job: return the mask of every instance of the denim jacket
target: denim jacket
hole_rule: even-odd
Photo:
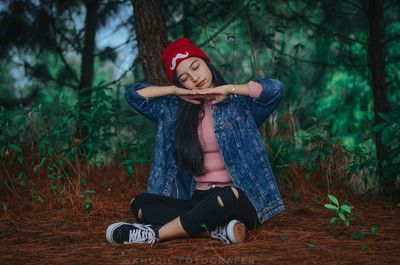
[[[285,209],[265,148],[263,140],[258,129],[274,110],[282,98],[283,92],[283,85],[279,80],[271,79],[260,79],[255,81],[260,83],[263,88],[261,94],[255,98],[231,95],[227,96],[223,102],[212,106],[212,119],[218,146],[227,169],[235,186],[243,190],[246,194],[256,210],[260,223],[281,212]],[[148,181],[147,192],[183,199],[191,198],[194,190],[194,183],[193,176],[187,173],[178,171],[174,148],[175,123],[180,98],[174,95],[156,98],[145,98],[135,91],[151,85],[147,83],[137,83],[127,89],[125,96],[128,103],[140,113],[157,124],[157,131],[154,158]]]

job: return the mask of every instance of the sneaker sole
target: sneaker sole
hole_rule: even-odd
[[[227,233],[228,237],[232,244],[233,243],[241,243],[245,241],[246,235],[246,228],[244,224],[236,220],[231,220],[233,221],[229,222],[226,229],[227,229]]]
[[[119,222],[117,223],[112,224],[107,228],[106,233],[106,239],[109,243],[113,244],[117,244],[113,239],[112,237],[114,230],[118,227],[123,224],[128,224],[129,226],[129,223],[123,222]]]

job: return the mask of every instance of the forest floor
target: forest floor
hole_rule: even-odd
[[[122,220],[135,222],[128,206],[132,196],[145,190],[147,169],[136,170],[138,176],[128,182],[123,169],[108,168],[94,171],[84,180],[63,183],[35,174],[24,187],[11,180],[8,189],[1,192],[0,239],[0,264],[165,264],[400,264],[400,206],[375,199],[360,198],[347,190],[342,184],[330,184],[330,192],[342,202],[346,200],[353,206],[354,217],[350,219],[350,225],[346,226],[342,223],[328,223],[335,214],[323,206],[330,201],[326,197],[328,186],[316,176],[307,181],[299,172],[291,171],[294,189],[281,189],[286,208],[284,212],[271,218],[254,231],[249,232],[245,243],[229,245],[210,239],[179,239],[152,245],[135,244],[118,246],[108,244],[105,240],[105,231],[109,224]],[[62,193],[49,191],[54,183],[63,189]],[[91,211],[85,211],[84,203],[85,199],[91,199]],[[93,194],[89,192],[84,193],[83,182],[86,189],[94,190]],[[376,234],[370,229],[377,229]]]

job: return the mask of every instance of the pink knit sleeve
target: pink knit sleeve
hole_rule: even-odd
[[[250,81],[248,84],[249,88],[249,97],[253,97],[253,98],[257,97],[261,94],[262,90],[262,85],[259,83],[254,81]]]

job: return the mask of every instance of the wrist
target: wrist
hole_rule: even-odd
[[[229,94],[235,94],[236,90],[236,89],[235,85],[229,85],[227,89]]]
[[[173,95],[177,95],[177,87],[173,85],[171,86],[170,87],[170,93],[168,94]]]
[[[231,85],[229,89],[229,94],[235,95],[236,97],[237,93],[237,89],[235,85]]]

